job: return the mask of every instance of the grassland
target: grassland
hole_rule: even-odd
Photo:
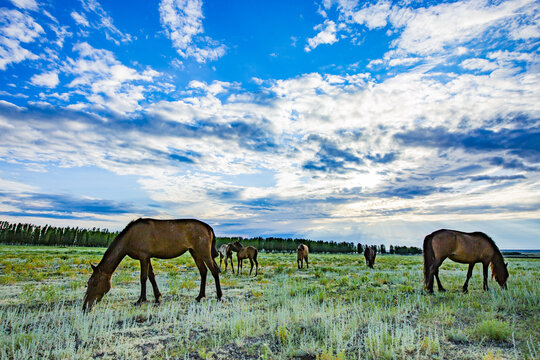
[[[0,246],[0,357],[21,359],[70,358],[291,359],[392,359],[396,358],[443,359],[538,359],[540,355],[540,259],[509,259],[509,290],[504,292],[491,280],[489,293],[481,291],[481,269],[477,265],[467,295],[460,292],[467,266],[446,261],[441,268],[440,277],[448,292],[428,296],[422,289],[422,256],[378,256],[374,270],[367,269],[360,255],[310,255],[310,269],[296,270],[295,254],[259,254],[259,277],[248,277],[245,266],[243,276],[221,273],[224,299],[216,302],[213,279],[209,275],[206,299],[197,304],[194,300],[198,292],[199,275],[189,254],[173,260],[154,260],[153,265],[163,297],[161,305],[143,304],[140,308],[132,305],[139,295],[139,263],[126,257],[113,276],[111,290],[92,312],[86,315],[81,312],[82,299],[90,273],[89,263],[99,261],[105,249],[14,246]]]

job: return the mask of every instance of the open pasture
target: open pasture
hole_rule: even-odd
[[[192,258],[187,254],[172,260],[151,260],[163,296],[161,305],[154,307],[152,291],[148,293],[149,302],[139,307],[132,306],[139,296],[139,262],[125,258],[112,277],[112,289],[90,314],[82,314],[82,300],[91,271],[89,263],[98,263],[106,249],[99,248],[0,246],[0,357],[21,359],[68,358],[291,359],[391,359],[397,358],[442,359],[532,359],[540,357],[540,261],[532,259],[508,259],[510,276],[507,291],[503,291],[493,280],[489,280],[490,292],[482,291],[481,265],[476,265],[467,295],[460,293],[468,267],[446,260],[440,268],[440,278],[448,292],[429,295],[423,290],[422,256],[377,256],[374,269],[367,269],[363,256],[358,254],[338,255],[310,254],[310,268],[297,269],[296,254],[277,254],[259,253],[259,276],[249,277],[247,268],[239,277],[228,271],[220,274],[224,301],[217,302],[212,276],[208,277],[206,298],[196,304],[200,277]]]

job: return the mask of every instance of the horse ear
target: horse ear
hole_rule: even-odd
[[[508,266],[508,262],[506,262],[505,265],[506,268]]]
[[[90,263],[92,264],[90,264],[92,269],[93,269],[94,272],[97,268],[94,264]]]

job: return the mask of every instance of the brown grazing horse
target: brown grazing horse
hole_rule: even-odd
[[[373,269],[374,267],[375,260],[376,256],[376,250],[375,246],[366,246],[364,252],[366,263],[367,266]]]
[[[254,263],[256,264],[256,271],[255,276],[259,275],[258,274],[258,264],[257,257],[258,251],[255,247],[251,246],[243,247],[239,241],[230,244],[233,250],[237,252],[237,260],[238,264],[237,275],[239,275],[240,271],[243,267],[243,259],[249,259],[251,266],[250,271],[250,275],[251,275]]]
[[[91,309],[95,301],[99,302],[102,298],[111,288],[110,280],[113,273],[121,261],[126,255],[141,262],[141,293],[136,305],[146,301],[146,284],[148,277],[152,285],[156,303],[159,303],[161,295],[158,289],[150,258],[168,259],[177,257],[189,251],[195,261],[201,276],[200,292],[196,299],[198,302],[205,294],[207,267],[211,271],[216,283],[217,298],[221,299],[222,295],[219,279],[219,268],[213,259],[218,255],[216,248],[216,241],[213,229],[208,225],[200,221],[192,219],[164,220],[148,219],[138,219],[128,224],[109,246],[100,262],[97,266],[92,265],[93,272],[88,282],[88,286],[84,299],[83,310]]]
[[[463,286],[463,291],[468,292],[468,283],[471,276],[475,264],[479,262],[483,264],[483,289],[488,291],[488,265],[491,265],[492,275],[498,283],[503,289],[507,288],[506,282],[509,276],[507,268],[502,255],[492,239],[484,233],[480,232],[467,233],[451,230],[441,229],[430,234],[425,237],[423,246],[424,266],[424,281],[428,292],[433,293],[433,276],[436,278],[439,291],[445,291],[441,284],[438,273],[439,266],[447,257],[456,262],[469,264],[466,281]]]
[[[303,267],[303,261],[305,260],[307,268],[309,268],[308,258],[309,252],[309,247],[303,244],[300,244],[297,249],[297,261],[298,269],[304,268]]]
[[[234,275],[234,268],[233,259],[232,255],[233,251],[231,244],[222,244],[218,250],[220,259],[220,269],[222,264],[223,258],[225,259],[225,272],[227,269],[228,261],[230,260],[232,271]]]

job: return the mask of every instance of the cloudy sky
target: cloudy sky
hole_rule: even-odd
[[[164,0],[160,2],[87,0],[0,0],[0,219],[16,222],[120,229],[135,217],[198,218],[212,224],[218,236],[281,236],[369,243],[420,245],[425,235],[439,228],[485,231],[503,248],[540,248],[540,1],[527,0],[489,1],[360,1],[350,0],[270,1]]]

